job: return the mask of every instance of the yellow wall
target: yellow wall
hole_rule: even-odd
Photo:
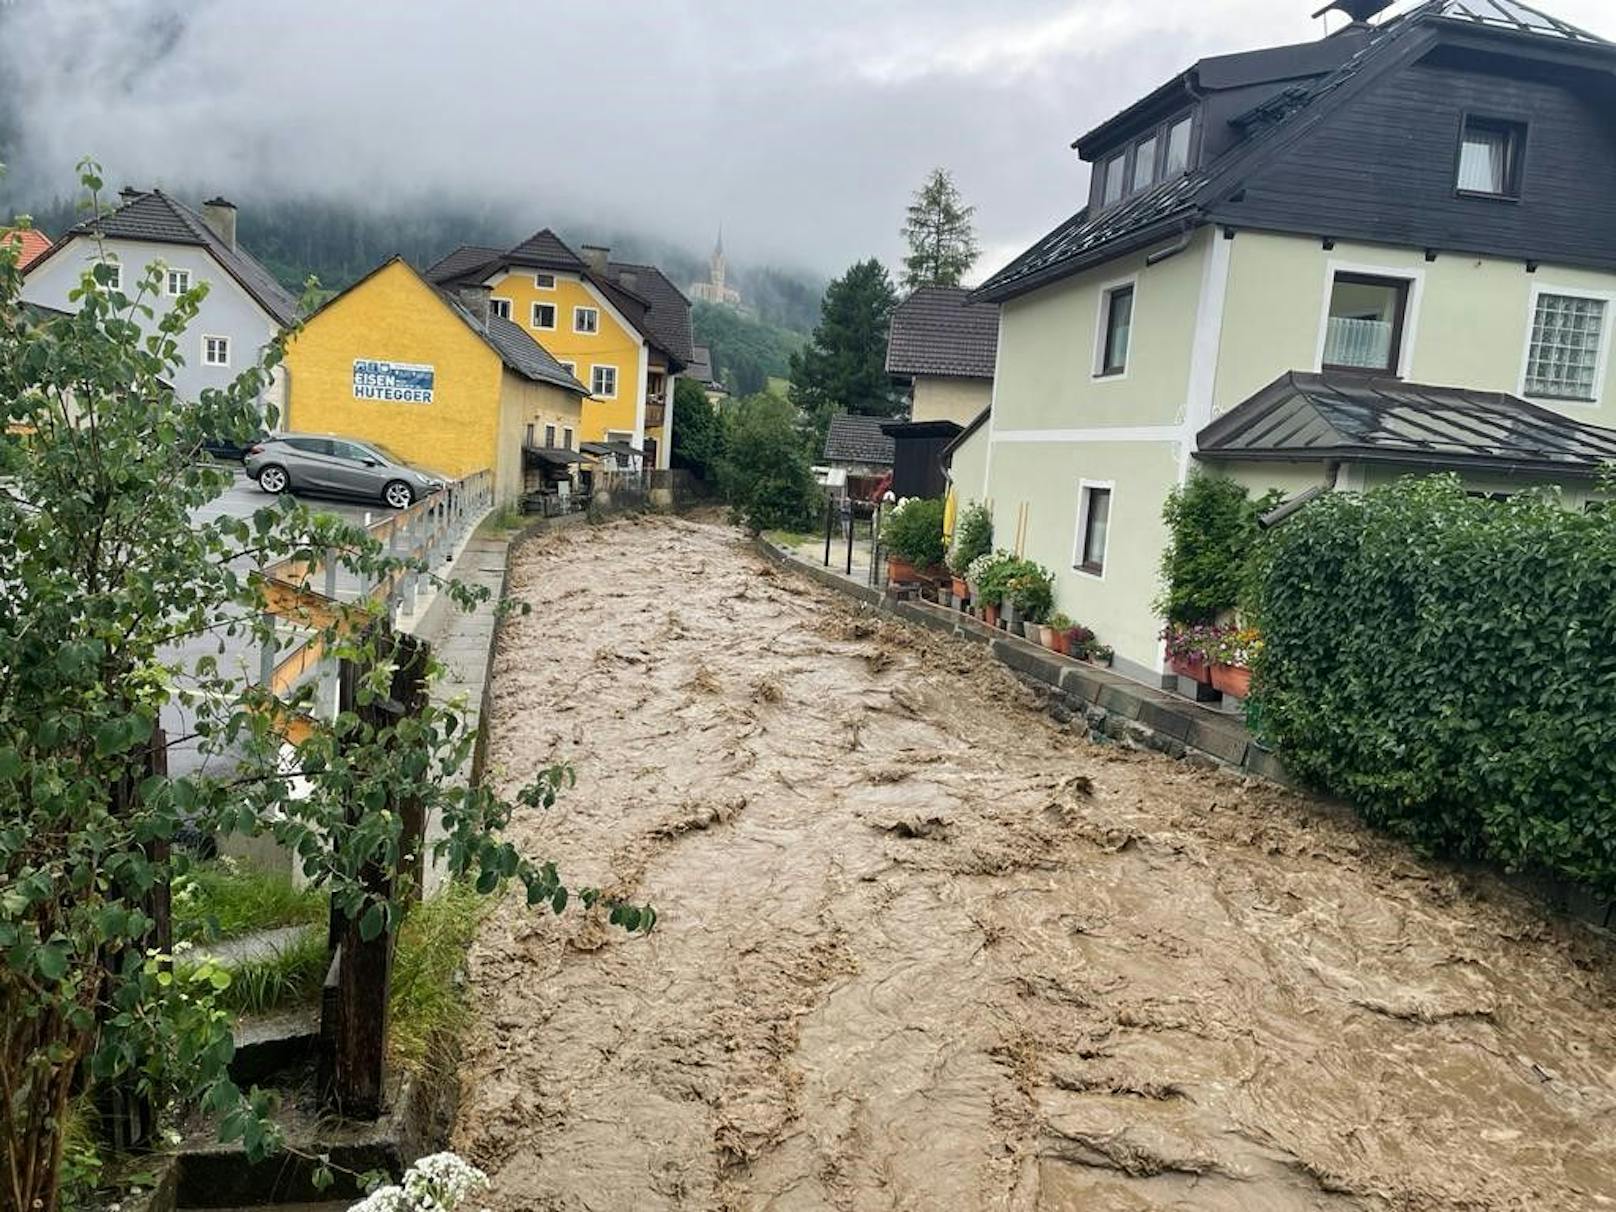
[[[558,360],[574,364],[574,375],[587,389],[593,386],[593,368],[598,365],[613,365],[617,371],[617,393],[615,399],[587,399],[584,404],[580,440],[601,441],[608,430],[636,433],[640,401],[640,364],[644,343],[635,331],[619,323],[604,300],[577,276],[555,273],[555,289],[541,290],[535,284],[535,271],[513,269],[490,280],[493,298],[511,301],[511,320],[551,352]],[[600,313],[598,333],[582,334],[573,331],[574,307],[592,307]],[[538,302],[556,305],[556,326],[552,331],[532,328],[532,304]]]
[[[485,469],[494,471],[496,497],[511,501],[521,490],[520,448],[527,420],[552,415],[582,428],[576,395],[508,372],[496,351],[407,266],[394,261],[313,315],[287,349],[287,430],[338,434],[380,443],[407,460],[454,478]],[[377,359],[433,366],[434,400],[428,404],[365,400],[353,395],[354,360]]]
[[[993,383],[991,379],[931,376],[917,376],[914,381],[910,420],[917,422],[947,420],[967,427],[992,399]]]

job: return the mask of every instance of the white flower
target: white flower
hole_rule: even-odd
[[[417,1161],[405,1175],[400,1185],[379,1188],[349,1212],[453,1212],[472,1194],[489,1186],[487,1176],[455,1154],[446,1152],[428,1156]]]

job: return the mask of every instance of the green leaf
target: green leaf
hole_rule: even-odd
[[[65,977],[68,967],[68,946],[62,941],[54,941],[39,948],[35,953],[35,965],[42,976],[49,981],[60,981]]]
[[[361,940],[368,942],[373,941],[385,931],[388,918],[385,904],[381,902],[372,902],[361,917],[359,925]]]
[[[563,913],[568,903],[568,890],[563,886],[557,888],[551,900],[551,908],[554,914],[559,915]]]

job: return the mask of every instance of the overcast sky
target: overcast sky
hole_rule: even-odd
[[[243,209],[265,193],[316,194],[404,203],[448,194],[478,205],[507,206],[528,224],[635,230],[704,250],[721,222],[732,259],[805,265],[829,273],[872,253],[896,262],[903,206],[932,165],[948,166],[977,212],[988,272],[1080,205],[1088,170],[1067,147],[1074,137],[1201,56],[1321,36],[1312,0],[552,0],[0,0],[0,67],[26,139],[18,173],[72,187],[72,164],[85,153],[101,159],[113,185],[135,182],[228,193]],[[1609,0],[1541,0],[1553,14],[1616,40],[1616,6]]]

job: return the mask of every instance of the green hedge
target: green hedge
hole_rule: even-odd
[[[1364,495],[1335,495],[1319,500],[1275,530],[1263,546],[1254,584],[1256,621],[1264,637],[1251,718],[1261,737],[1275,746],[1294,775],[1357,803],[1369,818],[1432,850],[1552,871],[1608,891],[1616,890],[1616,512],[1574,513],[1547,495],[1527,494],[1502,503],[1468,497],[1454,478],[1411,480]]]
[[[942,564],[945,556],[943,529],[945,502],[941,499],[915,499],[906,499],[891,510],[882,523],[880,537],[890,555],[906,560],[918,569],[928,569]]]

